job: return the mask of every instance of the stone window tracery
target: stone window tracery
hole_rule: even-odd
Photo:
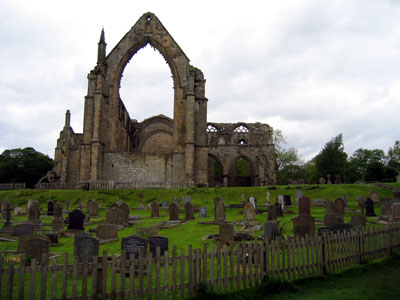
[[[210,124],[209,124],[207,128],[207,133],[217,133],[218,131],[216,127]]]
[[[249,130],[246,126],[242,125],[239,126],[234,129],[235,134],[236,133],[248,133],[249,131]]]

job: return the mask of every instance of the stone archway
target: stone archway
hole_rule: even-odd
[[[220,186],[224,186],[224,182],[223,178],[224,170],[222,162],[215,156],[209,153],[208,158],[208,186],[211,187]]]
[[[228,187],[243,186],[253,186],[255,182],[255,169],[253,164],[251,160],[244,155],[240,155],[233,159],[229,165],[228,176]]]

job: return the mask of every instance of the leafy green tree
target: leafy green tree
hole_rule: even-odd
[[[53,168],[53,160],[46,155],[36,151],[31,146],[23,149],[17,148],[19,149],[5,150],[0,156],[0,182],[5,183],[26,183],[28,188],[33,188],[40,178]]]
[[[385,156],[384,151],[379,149],[371,150],[360,148],[359,147],[349,159],[348,171],[349,177],[349,181],[352,182],[359,180],[372,181],[379,181],[385,179]]]
[[[394,146],[389,148],[386,159],[387,159],[387,166],[395,169],[398,171],[400,171],[400,141],[395,141],[395,145]]]
[[[339,134],[328,142],[321,151],[315,158],[315,163],[316,173],[314,179],[314,181],[321,177],[326,177],[329,173],[333,178],[334,179],[337,174],[342,176],[346,174],[347,162],[347,158],[348,156],[346,152],[344,152],[344,148],[342,134]]]

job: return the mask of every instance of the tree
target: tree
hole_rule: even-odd
[[[383,150],[377,149],[371,150],[360,148],[355,151],[353,155],[349,159],[348,171],[349,177],[349,181],[352,182],[359,180],[370,181],[380,181],[385,179],[385,155]]]
[[[40,178],[53,168],[53,160],[46,155],[36,151],[31,146],[23,149],[17,148],[19,149],[5,150],[0,156],[0,182],[5,183],[26,183],[28,188],[33,188]]]
[[[342,134],[339,134],[328,142],[321,151],[315,158],[316,178],[313,180],[316,180],[321,177],[325,177],[329,174],[334,178],[337,174],[342,176],[346,174],[347,162],[347,155],[344,151],[344,148]]]
[[[400,141],[395,141],[395,145],[394,146],[389,148],[386,159],[387,159],[387,163],[388,167],[391,167],[397,170],[398,172],[400,169]]]

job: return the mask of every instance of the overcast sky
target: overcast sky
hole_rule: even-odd
[[[87,90],[87,74],[96,65],[98,39],[104,26],[108,54],[144,13],[153,11],[191,61],[192,65],[202,70],[205,75],[209,122],[262,122],[282,131],[287,141],[286,147],[295,147],[306,160],[315,156],[330,139],[342,132],[346,151],[350,156],[359,148],[388,150],[400,136],[400,1],[370,0],[356,0],[336,1],[332,0],[226,1],[107,1],[1,0],[0,5],[0,151],[31,146],[53,158],[57,139],[64,124],[65,111],[70,108],[72,116],[71,124],[75,132],[82,133],[84,100]],[[132,118],[140,121],[154,115],[162,114],[172,117],[173,107],[173,94],[171,73],[162,56],[150,47],[146,47],[133,57],[125,70],[120,94]]]

